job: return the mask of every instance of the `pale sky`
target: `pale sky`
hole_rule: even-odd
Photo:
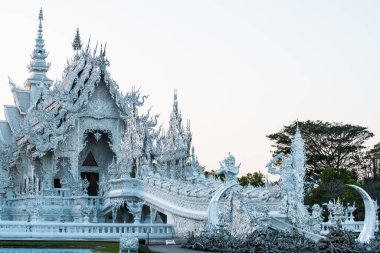
[[[153,106],[152,112],[160,115],[160,122],[167,129],[173,98],[173,91],[177,88],[180,109],[184,120],[190,119],[195,149],[201,163],[209,170],[218,168],[218,164],[230,151],[241,164],[241,174],[260,170],[265,173],[264,167],[270,158],[271,143],[265,136],[278,130],[295,120],[322,120],[356,124],[368,127],[376,135],[367,145],[379,142],[380,126],[379,114],[380,102],[380,1],[319,0],[315,1],[239,1],[178,0],[166,1],[79,1],[75,0],[55,1],[26,0],[22,1],[2,1],[0,10],[1,47],[0,74],[0,104],[12,104],[12,97],[8,83],[8,75],[20,86],[28,77],[27,67],[35,41],[38,22],[38,11],[42,5],[45,18],[43,25],[46,49],[50,52],[48,59],[52,64],[47,76],[54,80],[60,79],[66,59],[73,54],[71,44],[78,26],[84,43],[91,34],[93,44],[107,42],[107,52],[112,76],[124,92],[129,91],[133,85],[141,88],[142,93],[150,95],[146,108]],[[2,106],[0,118],[4,118]]]

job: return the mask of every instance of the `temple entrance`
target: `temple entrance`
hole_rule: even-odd
[[[112,145],[112,136],[111,132],[106,130],[101,130],[89,129],[84,132],[84,141],[85,145],[82,151],[80,152],[78,162],[79,171],[79,175],[81,179],[86,179],[89,183],[89,187],[87,188],[89,196],[99,196],[99,183],[107,177],[107,169],[112,160],[115,155],[109,146]]]
[[[81,178],[84,179],[86,178],[89,183],[89,185],[87,189],[89,197],[90,196],[98,196],[99,184],[98,186],[99,178],[99,173],[89,172],[81,172]]]

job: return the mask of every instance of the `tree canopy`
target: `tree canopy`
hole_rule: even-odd
[[[310,206],[316,203],[321,204],[326,203],[330,200],[337,199],[339,198],[342,201],[351,203],[355,202],[357,203],[361,201],[354,189],[347,187],[346,184],[357,184],[357,177],[356,173],[348,170],[342,169],[338,171],[328,166],[320,175],[320,182],[318,186],[306,194],[305,202]]]
[[[320,182],[318,187],[314,188],[307,192],[305,199],[305,204],[311,206],[316,203],[322,205],[329,202],[331,200],[335,200],[339,199],[343,203],[347,204],[348,203],[352,204],[354,203],[358,208],[355,213],[355,215],[360,221],[364,218],[363,214],[364,209],[363,202],[357,191],[347,186],[347,184],[358,184],[358,178],[356,173],[345,169],[337,170],[328,166],[325,170],[323,170],[320,176]]]
[[[380,143],[376,143],[378,144],[375,144],[373,148],[372,148],[366,152],[364,157],[363,158],[363,174],[364,172],[363,178],[369,179],[374,181],[380,179],[380,170],[379,166],[380,158]]]
[[[264,179],[264,175],[259,171],[260,172],[249,173],[237,179],[239,180],[240,185],[244,186],[251,185],[257,187],[266,185],[265,184]]]
[[[309,121],[304,121],[294,122],[289,125],[284,126],[279,132],[271,134],[267,136],[274,143],[273,147],[275,148],[272,152],[274,156],[281,152],[289,154],[291,150],[291,142],[296,130],[297,123],[305,143],[306,154],[307,158],[306,165],[306,180],[310,183],[318,184],[320,180],[320,175],[325,168],[333,168],[338,171],[343,169],[348,170],[356,170],[361,168],[362,164],[362,158],[365,147],[364,142],[375,135],[365,127],[348,124],[324,122],[325,121]]]
[[[212,171],[205,171],[205,176],[208,177],[212,177],[217,180],[220,180],[224,182],[225,180],[225,174],[223,173],[224,174],[217,175],[215,170],[210,170]]]

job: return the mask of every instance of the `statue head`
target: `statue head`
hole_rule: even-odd
[[[221,168],[216,171],[216,175],[225,174],[228,181],[231,180],[235,180],[237,175],[239,172],[240,165],[236,166],[235,165],[235,157],[229,153],[228,157],[223,160],[224,161],[219,164],[221,164]]]
[[[317,211],[317,212],[321,210],[321,206],[320,208],[319,204],[314,204],[312,207],[312,211]]]
[[[225,159],[225,163],[227,167],[231,167],[235,166],[235,157],[229,153],[228,157]]]

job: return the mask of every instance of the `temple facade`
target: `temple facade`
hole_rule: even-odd
[[[225,174],[225,181],[205,176],[204,169],[200,164],[195,153],[189,121],[184,126],[178,104],[177,93],[174,93],[173,106],[167,130],[157,126],[157,115],[150,115],[149,111],[142,113],[142,107],[147,97],[134,88],[123,94],[108,71],[109,62],[106,53],[106,46],[96,46],[92,49],[89,42],[83,47],[78,29],[72,44],[74,50],[72,58],[64,68],[62,80],[54,82],[48,77],[49,64],[43,38],[42,9],[39,14],[39,23],[36,41],[29,67],[30,76],[22,87],[9,80],[15,104],[4,106],[6,120],[0,121],[0,178],[1,220],[10,222],[86,224],[117,224],[166,224],[172,226],[175,236],[213,228],[227,222],[236,235],[247,233],[258,225],[283,227],[295,225],[305,229],[319,223],[320,215],[314,214],[314,224],[303,203],[303,192],[305,155],[302,137],[298,129],[293,142],[291,155],[277,161],[281,156],[276,157],[267,165],[270,173],[279,174],[282,179],[278,184],[266,183],[264,187],[240,186],[236,179],[240,166],[235,165],[235,158],[230,154],[225,158],[216,174]],[[282,164],[280,168],[271,165]]]

